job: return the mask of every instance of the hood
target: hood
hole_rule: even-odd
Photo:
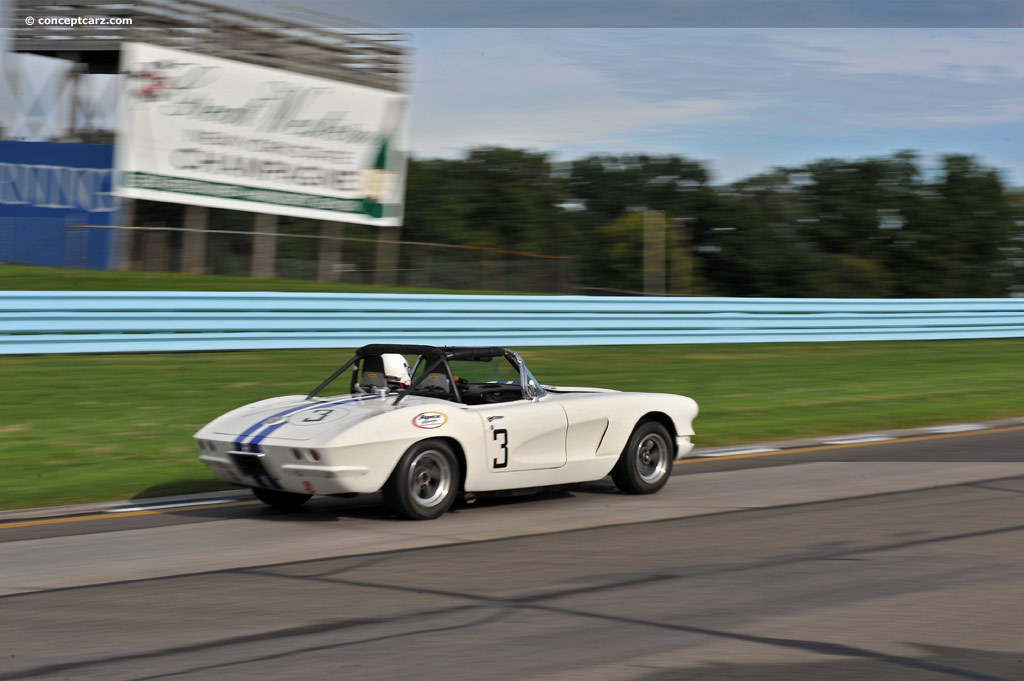
[[[308,400],[303,396],[282,397],[250,405],[224,415],[213,426],[214,433],[234,438],[240,443],[271,436],[277,438],[300,441],[310,439],[320,434],[327,428],[339,430],[376,415],[395,409],[392,405],[396,396],[392,394],[384,398],[374,395],[346,395]],[[405,408],[408,397],[400,403],[398,408]]]

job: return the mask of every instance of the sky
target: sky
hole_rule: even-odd
[[[778,166],[796,166],[826,157],[856,159],[916,149],[933,166],[941,153],[969,154],[1000,169],[1009,184],[1024,187],[1024,4],[1016,0],[932,1],[906,0],[614,0],[304,0],[299,11],[284,0],[263,0],[246,8],[287,17],[339,16],[404,30],[413,49],[412,74],[411,152],[417,157],[457,157],[475,145],[503,145],[546,152],[559,161],[601,153],[676,154],[706,162],[715,183],[732,182]]]
[[[931,163],[941,153],[969,153],[1003,170],[1013,185],[1024,185],[1024,38],[1021,29],[740,28],[582,29],[426,29],[413,30],[414,61],[412,125],[413,152],[422,156],[455,156],[469,146],[495,144],[548,151],[561,160],[597,153],[678,154],[707,161],[716,182],[731,182],[777,166],[797,165],[825,157],[860,158],[910,149],[922,152]]]

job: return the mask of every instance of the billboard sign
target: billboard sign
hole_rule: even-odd
[[[116,214],[116,203],[112,194],[113,148],[109,145],[13,141],[0,141],[0,262],[98,269],[109,269],[112,264],[114,237],[110,229],[89,228],[88,225],[112,225]]]
[[[386,226],[401,225],[406,153],[408,96],[402,94],[141,43],[124,43],[121,51],[123,84],[116,149],[117,195],[126,197],[300,217]]]

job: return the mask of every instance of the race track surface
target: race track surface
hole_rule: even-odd
[[[938,437],[677,463],[676,475],[659,495],[628,498],[604,482],[514,498],[486,499],[425,524],[393,520],[376,499],[318,500],[302,513],[283,514],[240,500],[194,507],[48,517],[0,516],[0,679],[331,679],[560,680],[892,679],[1024,680],[1024,426]]]

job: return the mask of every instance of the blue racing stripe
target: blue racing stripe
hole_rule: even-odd
[[[261,442],[273,432],[287,423],[286,420],[268,426],[251,440],[247,445],[251,451],[257,451]],[[362,397],[335,402],[319,403],[312,405],[305,405],[308,407],[314,407],[321,408],[329,406],[337,406],[374,399],[381,399],[376,395],[367,395]]]
[[[291,408],[262,419],[242,433],[235,442],[235,450],[256,453],[261,453],[260,442],[273,432],[288,422],[284,419],[278,423],[268,426],[247,444],[243,444],[243,440],[263,426],[267,420],[292,414],[307,409],[338,406],[378,398],[378,395],[368,395],[355,398],[349,398],[331,401],[320,401]],[[271,489],[275,488],[279,490],[283,489],[282,485],[273,477],[268,475],[251,475],[258,486]]]
[[[287,409],[267,417],[261,418],[254,424],[241,433],[235,441],[234,445],[236,450],[241,451],[246,451],[243,441],[264,426],[265,422],[270,419],[283,417],[302,410],[313,407],[318,407],[335,406],[352,402],[359,401],[365,398],[358,398],[341,401],[320,401],[309,404],[305,404]],[[256,448],[249,451],[258,451]],[[283,426],[284,421],[280,422]]]
[[[273,477],[268,474],[266,475],[253,475],[251,476],[255,481],[258,486],[265,488],[282,490],[283,488],[279,482]]]
[[[244,451],[242,443],[244,439],[248,437],[258,430],[264,423],[267,419],[286,416],[311,405],[301,405],[299,406],[290,408],[281,412],[260,419],[254,424],[241,433],[235,441],[235,450]]]

